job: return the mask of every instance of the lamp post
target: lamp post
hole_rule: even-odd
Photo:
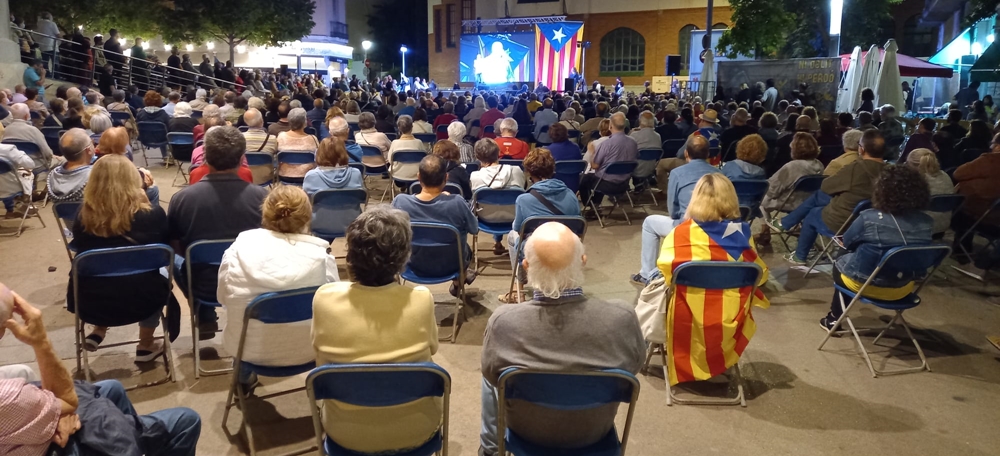
[[[408,51],[408,48],[404,45],[400,46],[400,50],[402,57],[402,73],[405,78],[406,71],[405,62],[405,56]]]
[[[369,83],[371,79],[370,76],[370,69],[368,59],[368,51],[372,46],[372,42],[368,40],[364,40],[361,44],[364,51],[365,68],[364,70],[366,77],[366,79]]]
[[[830,35],[829,44],[829,57],[836,57],[840,55],[841,34],[844,5],[844,0],[830,0],[831,13],[829,35]]]

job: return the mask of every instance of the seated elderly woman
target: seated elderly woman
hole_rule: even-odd
[[[955,186],[950,176],[941,169],[936,155],[932,150],[924,148],[917,148],[908,152],[905,164],[918,171],[928,184],[931,196],[942,195],[955,194]],[[926,212],[933,220],[933,237],[938,240],[943,237],[951,222],[952,212]]]
[[[800,192],[793,194],[795,181],[804,176],[822,174],[825,168],[823,164],[816,158],[820,155],[817,141],[811,133],[799,131],[795,133],[791,145],[791,161],[785,164],[773,175],[768,179],[770,186],[761,206],[765,211],[789,211],[797,207],[811,195]]]
[[[363,177],[360,170],[348,166],[349,158],[348,152],[342,139],[332,135],[321,142],[316,157],[317,168],[312,169],[307,172],[303,181],[303,190],[311,197],[320,190],[335,189],[363,189]]]
[[[99,142],[102,134],[113,126],[112,120],[108,114],[97,112],[90,116],[88,123],[90,135],[95,145]]]
[[[382,157],[368,155],[362,157],[362,162],[367,166],[375,167],[384,166],[388,161],[388,152],[391,146],[391,142],[385,134],[374,130],[375,120],[373,113],[365,112],[358,117],[358,123],[360,130],[356,133],[354,138],[356,143],[360,146],[372,146],[378,148],[382,155]]]
[[[570,160],[582,160],[582,153],[579,146],[574,142],[569,139],[568,131],[562,123],[556,123],[549,126],[548,135],[552,143],[546,147],[550,152],[555,161]]]
[[[396,123],[400,135],[398,139],[392,141],[388,153],[388,158],[391,165],[390,169],[393,178],[407,180],[417,180],[418,163],[395,163],[392,156],[399,151],[417,151],[426,152],[428,146],[420,140],[415,138],[412,133],[412,118],[407,115],[401,115]],[[402,191],[406,192],[407,188],[400,187]]]
[[[871,200],[872,208],[862,211],[843,234],[842,243],[848,252],[837,259],[832,272],[834,283],[853,291],[858,291],[868,281],[884,254],[894,247],[931,244],[933,221],[923,210],[927,208],[930,198],[930,188],[918,171],[906,165],[890,165],[883,168],[875,185]],[[914,287],[913,277],[924,271],[900,271],[897,276],[889,277],[884,274],[877,278],[866,288],[865,297],[889,301],[901,299],[913,291]],[[820,320],[821,327],[828,330],[834,328],[851,298],[835,290],[829,313]]]
[[[334,363],[384,363],[429,362],[438,349],[438,329],[434,312],[434,298],[426,287],[400,285],[396,279],[405,266],[410,254],[412,233],[406,213],[381,205],[365,211],[347,229],[347,268],[355,282],[336,282],[323,285],[316,293],[313,301],[312,342],[318,365]],[[322,412],[324,430],[337,444],[351,451],[367,453],[394,452],[415,448],[428,441],[438,431],[442,410],[441,398],[424,398],[401,405],[388,407],[358,407],[331,400],[323,401]],[[386,425],[392,425],[393,432],[385,433]]]
[[[216,118],[220,120],[225,124],[228,125],[221,114],[217,105],[213,104],[209,104],[204,110],[200,125],[196,125],[192,130],[193,138],[196,143],[202,140],[207,129],[205,125],[208,119]]]
[[[560,117],[560,124],[564,126],[568,131],[574,130],[578,131],[580,128],[580,124],[577,120],[577,111],[573,108],[567,108]]]
[[[428,122],[427,111],[422,108],[415,108],[413,116],[413,134],[433,134],[433,125]]]
[[[434,145],[432,154],[445,160],[446,164],[447,182],[452,183],[459,186],[466,200],[471,199],[472,193],[469,174],[466,169],[459,161],[459,149],[452,141],[438,141]]]
[[[194,128],[199,124],[199,120],[191,117],[192,109],[190,104],[182,101],[176,104],[174,108],[174,116],[170,120],[168,124],[168,131],[172,132],[193,133]]]
[[[768,146],[764,139],[758,134],[750,134],[738,141],[736,147],[736,159],[725,163],[721,168],[721,172],[731,180],[761,180],[766,178],[766,174],[764,169],[760,165],[766,158],[768,151]]]
[[[459,150],[459,161],[463,163],[471,163],[476,161],[473,145],[470,144],[465,141],[466,131],[466,126],[460,122],[453,122],[448,125],[448,141],[457,146]]]
[[[304,131],[307,125],[307,112],[302,108],[294,108],[289,111],[288,118],[289,130],[278,133],[277,138],[277,152],[289,151],[310,152],[314,153],[318,150],[319,142],[315,136]],[[308,171],[316,167],[316,163],[297,164],[279,163],[277,173],[282,179],[300,182]]]
[[[122,90],[116,90],[112,92],[112,101],[108,104],[106,108],[110,111],[126,112],[133,113],[133,109],[125,101],[125,92]]]
[[[223,332],[223,345],[228,353],[235,355],[238,351],[245,310],[251,301],[261,294],[322,285],[339,280],[336,259],[328,251],[329,243],[308,234],[312,213],[309,197],[299,187],[282,185],[272,190],[263,203],[261,228],[242,232],[224,253],[218,275],[218,302],[225,307],[228,321]],[[242,360],[266,366],[282,366],[303,364],[315,360],[315,353],[309,349],[311,343],[309,331],[312,322],[306,321],[284,324],[264,324],[251,320]],[[250,391],[256,383],[255,374],[241,374],[240,380]]]
[[[163,96],[154,90],[147,91],[143,99],[144,104],[144,108],[136,113],[135,118],[136,122],[155,122],[162,123],[165,127],[169,129],[169,125],[170,115],[162,109],[163,103]],[[162,158],[166,159],[167,155],[166,146],[161,147]]]
[[[79,254],[90,250],[138,245],[169,243],[166,214],[159,205],[152,205],[141,189],[141,179],[134,166],[128,159],[120,155],[110,155],[98,160],[93,167],[84,193],[83,204],[73,227],[73,240],[70,245]],[[175,338],[179,329],[180,308],[172,293],[170,281],[158,271],[119,277],[90,277],[78,284],[80,296],[88,308],[86,322],[97,326],[85,339],[84,346],[89,351],[95,350],[105,338],[109,326],[119,326],[139,321],[139,342],[135,358],[135,362],[150,362],[163,353],[163,346],[154,340],[154,332],[160,321],[162,308],[166,302],[169,306],[167,314],[170,319],[171,341]],[[70,312],[76,311],[72,275],[67,290],[67,307]]]

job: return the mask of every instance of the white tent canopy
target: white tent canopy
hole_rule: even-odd
[[[901,77],[897,57],[898,47],[894,39],[890,39],[886,44],[881,66],[878,73],[877,82],[875,87],[876,97],[875,106],[891,105],[896,108],[897,112],[901,112],[905,111],[905,101],[903,97],[901,86]]]
[[[844,79],[837,101],[837,112],[846,112],[853,113],[858,108],[855,104],[856,96],[860,88],[860,75],[862,62],[860,60],[861,48],[857,45],[852,52],[849,66]]]
[[[713,100],[717,83],[715,74],[714,53],[714,49],[710,49],[705,52],[704,64],[700,79],[701,83],[699,85],[699,94],[704,101],[708,102]]]

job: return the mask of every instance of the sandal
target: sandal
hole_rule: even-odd
[[[87,335],[84,341],[84,347],[86,351],[92,352],[96,352],[98,348],[103,341],[105,337],[94,334],[89,334],[91,335]]]
[[[519,301],[517,294],[517,290],[498,296],[499,301],[504,304],[515,304],[528,301],[526,299],[520,299]]]
[[[152,350],[145,350],[137,349],[135,358],[134,362],[139,363],[151,362],[164,353],[164,347],[161,343],[152,347]]]

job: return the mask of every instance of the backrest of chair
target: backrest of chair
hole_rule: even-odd
[[[438,133],[442,133],[447,134],[447,131],[448,125],[441,124],[443,125],[438,125],[435,130]]]
[[[928,209],[931,212],[956,212],[960,206],[961,207],[965,200],[965,196],[958,194],[943,194],[939,195],[932,195]]]
[[[502,165],[512,166],[516,166],[519,168],[523,169],[523,160],[519,159],[500,159],[498,163]]]
[[[838,157],[843,154],[844,150],[841,145],[830,145],[826,146],[820,146],[820,153],[818,159],[824,166],[828,165],[832,160]]]
[[[515,368],[509,368],[501,374],[498,381],[500,407],[506,409],[506,402],[515,399],[525,401],[551,409],[569,411],[577,411],[593,409],[610,403],[633,403],[637,398],[640,386],[635,376],[623,370],[613,369],[586,371],[545,371]]]
[[[179,132],[170,132],[166,134],[168,143],[172,145],[193,145],[194,141],[194,137],[193,133]]]
[[[310,372],[306,380],[307,393],[312,404],[319,400],[333,400],[361,407],[385,407],[408,403],[426,397],[446,397],[450,392],[450,375],[441,367],[431,362],[421,363],[366,364],[331,364],[318,367]],[[319,411],[313,406],[314,415]]]
[[[249,167],[253,176],[254,184],[259,185],[265,185],[272,182],[274,177],[274,158],[270,153],[262,152],[246,151],[245,156]]]
[[[53,211],[56,218],[63,221],[67,227],[72,227],[72,223],[76,220],[79,211],[83,204],[83,201],[72,201],[70,202],[61,202],[53,204]]]
[[[203,111],[201,110],[192,110],[191,117],[192,118],[202,118],[203,116]]]
[[[673,271],[672,286],[677,285],[703,289],[719,290],[749,287],[754,287],[758,284],[763,271],[758,265],[748,262],[712,261],[692,261],[679,266]]]
[[[524,193],[524,190],[518,188],[498,189],[494,189],[487,187],[483,187],[473,191],[473,199],[476,204],[496,206],[514,206],[516,202],[517,197]]]
[[[550,222],[554,222],[563,224],[577,235],[583,241],[587,230],[587,222],[583,217],[577,216],[534,216],[525,219],[520,228],[520,239],[524,240],[528,236],[543,224]]]
[[[466,196],[461,187],[457,184],[453,182],[447,182],[444,187],[444,191],[454,195],[458,195],[463,197],[463,200]]]
[[[12,145],[20,151],[30,156],[33,155],[39,155],[41,151],[40,147],[34,143],[30,142],[23,141],[9,140],[3,140],[2,143],[5,144]]]
[[[553,178],[561,181],[574,193],[578,192],[581,176],[584,172],[589,167],[589,163],[584,160],[562,160],[555,163],[555,171]]]
[[[168,143],[167,130],[166,125],[159,122],[145,121],[137,122],[138,138],[141,143],[148,145],[156,145]]]
[[[576,129],[571,129],[573,130],[568,130],[568,137],[572,139],[576,139],[580,137],[581,133],[580,131]]]
[[[436,141],[436,135],[432,133],[414,133],[413,136],[424,143],[431,144]]]
[[[808,175],[798,178],[793,185],[793,192],[813,193],[819,190],[826,176],[820,174],[815,175]]]
[[[131,120],[132,116],[129,112],[117,111],[109,111],[110,117],[113,121],[123,122]]]
[[[277,153],[277,159],[279,164],[288,164],[293,165],[310,164],[315,163],[315,155],[313,152],[305,151],[282,151]]]
[[[203,240],[192,243],[188,247],[185,256],[185,265],[188,267],[195,265],[210,265],[217,266],[221,264],[222,258],[225,251],[231,246],[235,239],[225,239],[223,240]]]
[[[483,128],[484,136],[487,135],[495,135],[495,126],[493,125],[488,125],[484,127]]]
[[[369,145],[360,145],[362,152],[363,157],[367,156],[370,157],[374,156],[383,157],[381,150],[378,147]]]
[[[769,182],[766,180],[736,179],[732,181],[738,197],[744,197],[747,199],[751,199],[759,203],[766,194],[769,188]]]
[[[307,134],[314,136],[318,136],[318,130],[312,126],[306,126],[303,131]]]
[[[411,243],[411,255],[406,266],[408,270],[421,277],[439,277],[454,274],[462,274],[466,266],[464,256],[464,241],[456,228],[448,224],[421,222],[411,222],[413,235]]]
[[[248,131],[250,127],[245,125],[243,126],[238,127],[238,128],[239,131],[244,133]]]
[[[871,281],[880,276],[890,278],[894,281],[908,280],[918,282],[922,282],[930,276],[951,253],[951,247],[946,245],[936,244],[932,245],[912,246],[902,246],[893,248],[884,254],[878,265],[871,275]]]
[[[384,133],[385,136],[391,141],[398,139],[398,137],[396,133]]]
[[[415,163],[419,164],[422,159],[429,155],[424,151],[404,150],[393,152],[392,157],[392,161],[398,163]]]
[[[548,133],[550,125],[545,125],[540,128],[540,133]]]
[[[312,319],[312,305],[313,297],[318,287],[307,287],[301,289],[286,291],[266,293],[258,296],[249,303],[245,311],[244,320],[257,320],[267,324],[278,324],[298,322]]]
[[[655,161],[660,159],[663,154],[663,149],[643,149],[638,151],[638,161]]]
[[[667,157],[668,156],[674,157],[677,152],[681,148],[686,144],[686,139],[672,139],[662,142],[662,148],[666,153]]]
[[[15,169],[11,162],[5,158],[0,157],[0,174],[12,173]],[[5,195],[0,195],[1,196],[7,196]]]
[[[464,166],[467,172],[470,174],[473,172],[477,171],[481,168],[481,164],[477,162],[471,162],[467,163],[463,163]]]
[[[90,250],[76,256],[73,260],[72,272],[75,284],[79,284],[79,279],[87,277],[121,277],[156,271],[163,267],[172,272],[173,258],[174,252],[169,246],[161,244],[151,244],[122,247]]]
[[[347,167],[354,168],[360,171],[363,176],[365,172],[365,168],[363,164],[355,162],[356,163],[348,163]]]
[[[346,236],[346,229],[363,211],[363,206],[367,205],[368,193],[363,189],[328,189],[319,191],[312,196],[313,211],[311,229],[316,236],[326,240]]]
[[[631,175],[638,165],[637,161],[620,161],[611,163],[603,168],[604,176],[613,175]]]

